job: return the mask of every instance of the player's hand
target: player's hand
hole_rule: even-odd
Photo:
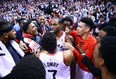
[[[65,30],[66,35],[69,35],[70,30],[67,26]]]
[[[80,45],[77,46],[77,47],[80,54],[81,54],[85,53],[85,49],[84,51]]]
[[[73,51],[74,49],[74,48],[70,43],[66,42],[63,43],[65,49],[67,49]]]
[[[20,44],[20,48],[26,53],[30,51],[29,50],[25,43],[22,41],[20,41],[19,46]]]

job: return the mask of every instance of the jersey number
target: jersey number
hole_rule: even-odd
[[[48,72],[53,72],[53,79],[56,79],[55,74],[56,76],[57,70],[48,70]]]

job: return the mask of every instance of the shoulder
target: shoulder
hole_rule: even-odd
[[[64,52],[63,50],[63,54],[65,58],[72,58],[73,56],[73,51],[69,50],[65,50]]]
[[[91,35],[89,39],[89,40],[94,41],[92,42],[96,44],[97,42],[97,41],[95,37]]]
[[[65,63],[68,67],[70,65],[72,61],[74,56],[72,51],[71,50],[67,50],[63,52],[64,60]]]
[[[72,30],[69,34],[72,36],[76,36],[75,35],[77,36],[78,34],[76,30],[75,30],[73,32]]]
[[[96,46],[97,42],[96,38],[95,37],[91,35],[89,39],[86,41],[89,43],[88,47],[92,48]]]

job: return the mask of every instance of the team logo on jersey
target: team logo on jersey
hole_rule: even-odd
[[[61,49],[59,50],[65,50],[65,49],[62,45],[58,44],[57,43],[57,47]]]

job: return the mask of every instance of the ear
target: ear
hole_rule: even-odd
[[[59,27],[62,28],[63,28],[63,25],[59,23]]]
[[[29,26],[27,28],[26,32],[29,33],[30,33],[30,23]]]
[[[28,33],[30,33],[29,27],[26,31]]]
[[[26,30],[27,33],[30,33],[28,32],[30,31]]]
[[[101,66],[101,67],[105,65],[104,63],[105,63],[103,58],[100,58],[99,61],[99,66]]]
[[[87,28],[85,30],[86,32],[90,32],[88,31],[91,29]]]
[[[4,38],[8,38],[8,36],[9,38],[8,33],[4,33],[3,36]]]

